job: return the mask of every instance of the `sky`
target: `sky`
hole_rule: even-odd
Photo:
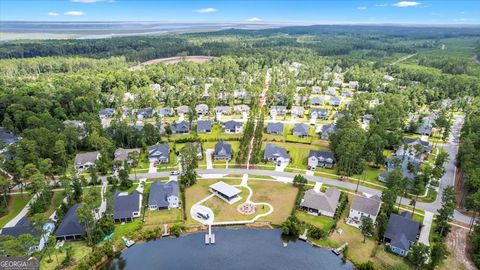
[[[462,1],[432,0],[428,1],[416,0],[403,1],[381,0],[354,1],[340,0],[252,0],[248,1],[238,0],[219,0],[215,1],[187,0],[170,1],[166,0],[20,0],[0,0],[0,21],[148,21],[188,23],[193,22],[239,22],[248,23],[289,22],[313,24],[361,23],[436,24],[480,24],[480,0]]]

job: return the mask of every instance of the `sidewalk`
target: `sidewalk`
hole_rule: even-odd
[[[422,227],[419,239],[419,243],[420,242],[428,246],[430,245],[429,241],[429,237],[432,223],[433,221],[434,213],[427,211],[425,211],[423,223],[423,227]]]

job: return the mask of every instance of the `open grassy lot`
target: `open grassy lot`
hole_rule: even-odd
[[[286,141],[290,142],[294,142],[310,144],[312,142],[313,138],[316,134],[315,135],[315,130],[313,127],[309,127],[309,132],[307,137],[305,138],[301,138],[296,136],[292,134],[294,126],[295,125],[287,125],[285,128],[285,135]]]
[[[275,142],[274,144],[287,150],[291,158],[291,161],[288,167],[294,168],[307,169],[307,160],[310,150],[319,150],[328,151],[329,149],[324,146],[298,143],[280,142]],[[262,156],[265,149],[267,142],[263,142],[262,151]]]
[[[307,213],[307,212],[299,210],[295,213],[298,219],[303,222],[308,223],[314,226],[328,231],[334,222],[332,218],[324,216],[315,216]]]
[[[163,227],[163,224],[181,222],[183,218],[182,211],[180,208],[176,208],[178,209],[162,210],[153,211],[149,210],[146,210],[145,217],[145,222],[144,226],[145,228],[149,228],[161,226]]]
[[[128,239],[129,234],[133,232],[138,231],[141,227],[141,218],[135,218],[134,221],[123,224],[119,223],[116,223],[112,239],[116,240],[121,239],[122,236],[126,236]]]
[[[61,204],[64,198],[63,193],[62,191],[56,191],[58,192],[53,192],[53,195],[49,207],[45,213],[43,214],[45,218],[49,218],[53,213]]]
[[[23,193],[25,194],[17,195],[13,195],[9,196],[9,201],[6,213],[0,219],[0,227],[2,227],[17,215],[25,206],[31,198],[32,196],[27,193]]]
[[[80,261],[92,251],[92,248],[87,246],[85,241],[69,241],[65,242],[64,246],[58,250],[55,250],[51,257],[52,261],[48,262],[49,256],[44,256],[40,263],[40,269],[45,270],[52,270],[57,269],[57,257],[60,264],[65,259],[66,255],[66,247],[71,246],[73,251],[73,257],[76,262]]]
[[[257,180],[249,180],[249,185],[253,191],[253,195],[251,200],[255,202],[266,202],[272,205],[274,209],[273,213],[267,216],[260,218],[261,221],[266,221],[270,222],[274,224],[279,224],[282,222],[290,215],[295,203],[295,199],[298,193],[298,189],[290,184],[280,183],[282,182],[276,182]]]

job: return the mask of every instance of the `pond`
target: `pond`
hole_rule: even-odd
[[[302,241],[289,242],[285,248],[281,236],[280,230],[237,228],[233,229],[220,228],[213,230],[216,240],[216,245],[205,245],[205,232],[191,234],[176,238],[165,238],[148,242],[138,243],[122,252],[120,256],[107,263],[102,269],[106,270],[141,269],[197,269],[201,270],[224,269],[240,270],[259,269],[300,269],[304,270],[315,269],[342,270],[353,269],[352,264],[348,262],[344,264],[341,259],[327,249],[314,247],[307,243]]]

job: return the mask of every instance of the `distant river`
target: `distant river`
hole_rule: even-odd
[[[136,244],[130,248],[123,251],[119,257],[114,259],[101,269],[106,270],[114,270],[126,269],[143,270],[148,269],[191,270],[214,270],[218,269],[239,270],[261,270],[265,269],[284,270],[290,269],[309,270],[346,270],[354,269],[351,263],[344,264],[339,257],[335,256],[332,252],[326,249],[313,247],[309,244],[301,241],[291,242],[284,248],[281,236],[281,231],[264,229],[222,229],[214,230],[217,244],[208,246],[204,244],[204,232],[187,235],[179,238],[167,238]]]

